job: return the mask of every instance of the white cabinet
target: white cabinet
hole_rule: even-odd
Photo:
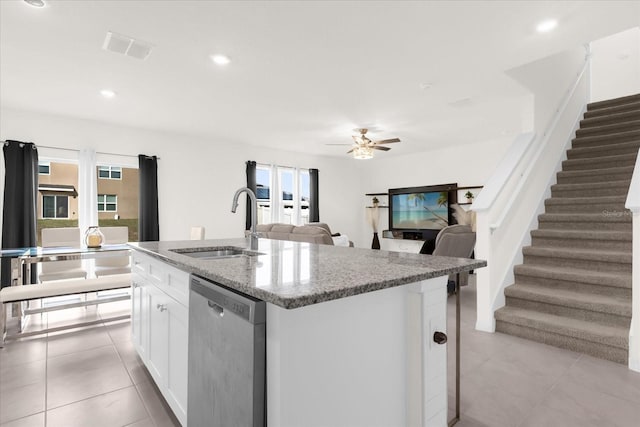
[[[132,335],[135,347],[165,399],[182,425],[186,426],[188,362],[188,312],[189,274],[150,256],[134,251],[133,260]]]

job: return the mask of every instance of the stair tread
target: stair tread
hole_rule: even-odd
[[[598,261],[605,262],[632,263],[632,255],[630,251],[624,251],[596,248],[568,248],[560,247],[538,246],[527,246],[523,248],[523,255],[543,256],[568,259]]]
[[[540,266],[532,264],[523,264],[515,266],[514,270],[516,274],[546,278],[560,278],[564,280],[580,283],[605,284],[615,282],[619,283],[630,289],[632,281],[631,275],[627,272],[595,271],[585,271],[584,269],[556,266]]]
[[[640,101],[640,94],[635,94],[629,95],[612,99],[594,102],[587,104],[587,111],[592,111],[607,108],[614,106],[619,106]]]
[[[545,204],[554,205],[576,204],[593,203],[609,203],[614,204],[622,202],[624,204],[626,201],[627,195],[615,195],[613,196],[599,196],[577,197],[568,197],[556,196],[549,198],[545,200]]]
[[[629,328],[620,326],[604,325],[591,321],[585,321],[573,318],[538,312],[520,308],[505,306],[495,312],[496,320],[513,323],[546,331],[589,341],[601,343],[606,343],[610,345],[626,349],[628,342]]]
[[[576,170],[562,171],[558,172],[558,176],[567,177],[565,178],[601,175],[620,174],[625,173],[632,173],[634,169],[634,166],[617,166],[619,167],[602,168],[598,169],[580,170]]]
[[[599,165],[604,162],[610,161],[613,162],[624,160],[627,160],[631,158],[635,158],[637,155],[637,153],[630,153],[626,154],[622,154],[607,156],[602,156],[594,158],[582,158],[568,159],[563,161],[563,164],[569,164],[567,165],[578,164],[584,164],[595,163]],[[601,169],[601,167],[597,167],[593,169]]]
[[[599,133],[600,134],[604,133],[608,135],[611,133],[616,133],[615,131],[621,128],[631,128],[640,127],[640,120],[626,120],[618,123],[606,124],[585,128],[581,128],[576,131],[577,136],[587,135],[595,133]]]
[[[586,240],[588,239],[595,240],[605,240],[628,241],[632,241],[632,234],[624,231],[602,230],[569,230],[547,229],[539,229],[537,230],[532,230],[531,233],[532,237],[547,237],[562,238]]]
[[[633,141],[629,141],[606,144],[593,146],[579,147],[571,147],[568,151],[572,153],[598,153],[611,150],[631,149],[640,147],[640,140],[635,140]]]
[[[611,134],[605,135],[577,136],[572,139],[572,147],[577,148],[579,147],[575,147],[576,143],[579,145],[589,144],[595,142],[603,142],[602,147],[610,144],[617,139],[627,138],[634,139],[640,137],[640,130],[629,130]],[[613,142],[614,145],[617,142]],[[602,146],[600,145],[594,145],[597,146]]]
[[[616,121],[625,121],[630,118],[635,120],[640,114],[640,103],[633,103],[638,104],[637,108],[633,108],[622,111],[613,111],[608,114],[604,115],[600,115],[593,117],[587,117],[581,120],[580,124],[581,128],[586,127],[590,127],[596,124],[601,122]]]
[[[524,285],[516,283],[510,286],[505,289],[505,296],[560,305],[565,305],[568,307],[585,309],[624,316],[631,316],[631,309],[632,305],[631,300],[627,298],[584,292],[579,292],[563,289],[533,285]]]
[[[632,217],[629,215],[622,214],[618,215],[610,215],[606,216],[601,213],[545,213],[538,216],[538,221],[559,222],[568,222],[572,221],[587,222],[627,222],[631,223]]]
[[[599,189],[615,187],[628,187],[630,183],[630,179],[628,180],[619,180],[602,182],[588,183],[574,183],[554,184],[550,187],[553,189],[582,189],[586,190],[593,189]]]
[[[585,119],[608,115],[626,111],[633,111],[640,108],[640,100],[611,106],[599,108],[586,111],[584,115]]]

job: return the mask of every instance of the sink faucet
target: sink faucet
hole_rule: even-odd
[[[231,212],[235,214],[238,204],[238,200],[239,196],[242,192],[246,192],[251,200],[251,218],[250,241],[250,247],[253,251],[258,249],[258,234],[256,230],[257,220],[257,200],[255,194],[250,188],[244,187],[237,190],[234,195],[232,203]]]

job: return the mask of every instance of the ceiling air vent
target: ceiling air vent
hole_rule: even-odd
[[[103,49],[135,58],[140,59],[146,59],[152,49],[152,45],[148,43],[137,40],[127,36],[112,32],[107,32],[107,34],[103,45]]]

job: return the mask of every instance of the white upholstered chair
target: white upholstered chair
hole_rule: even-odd
[[[81,260],[71,260],[69,261],[62,261],[42,262],[40,267],[39,282],[77,278],[86,278],[87,272],[83,269]],[[48,228],[42,229],[42,247],[65,247],[80,248],[80,232],[79,228],[67,227],[69,228]]]
[[[95,273],[96,277],[115,274],[121,274],[130,273],[131,269],[130,264],[130,255],[122,255],[124,256],[103,257],[95,259]],[[123,244],[128,242],[128,227],[124,226],[120,226],[116,227],[100,227],[100,230],[103,234],[105,238],[104,244]]]

